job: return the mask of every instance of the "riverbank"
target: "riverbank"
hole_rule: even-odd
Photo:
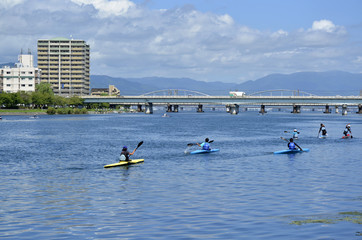
[[[11,115],[45,115],[47,114],[45,110],[35,109],[28,110],[22,109],[1,109],[0,112],[0,116]]]
[[[33,109],[29,110],[21,109],[0,109],[0,116],[19,115],[31,116],[34,115],[45,115],[49,114],[45,111],[47,110]],[[86,113],[88,114],[110,114],[115,113],[113,114],[126,113],[135,113],[138,111],[132,110],[125,111],[123,110],[91,110]]]

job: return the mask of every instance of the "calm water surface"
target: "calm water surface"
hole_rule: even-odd
[[[23,116],[4,116],[0,124],[1,135],[0,148],[1,177],[0,192],[0,238],[5,239],[361,239],[362,225],[343,216],[341,212],[362,212],[362,116],[352,113],[346,116],[334,114],[310,113],[295,115],[288,113],[269,113],[261,116],[256,112],[242,112],[235,116],[218,111],[201,113],[187,112],[174,113],[168,118],[161,117],[164,112],[156,112],[152,115],[138,114],[83,115],[79,116],[41,116],[38,120]],[[144,143],[137,151],[134,158],[145,158],[145,163],[126,167],[103,169],[104,165],[115,162],[124,144],[132,150],[142,139]],[[296,128],[301,132],[298,144],[311,152],[293,155],[274,155],[273,151],[285,149],[287,144],[280,137],[291,137],[283,131]],[[207,155],[191,155],[187,153],[197,147],[187,148],[187,143],[201,142],[206,136],[214,140],[212,147],[219,148],[220,152]],[[346,123],[351,123],[354,138],[347,140],[340,139]],[[328,139],[317,139],[320,122],[325,123],[329,135]],[[310,220],[322,220],[316,223]],[[333,220],[333,225],[326,221]],[[305,224],[297,225],[294,221]]]

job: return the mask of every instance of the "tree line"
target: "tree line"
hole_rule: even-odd
[[[78,96],[74,96],[67,98],[59,96],[54,94],[50,84],[46,83],[41,83],[36,86],[36,92],[28,92],[6,93],[0,93],[0,107],[8,109],[21,109],[32,108],[32,109],[36,108],[41,109],[51,107],[60,107],[75,106],[73,107],[83,106],[84,100]]]

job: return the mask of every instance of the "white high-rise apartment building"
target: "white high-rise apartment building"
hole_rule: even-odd
[[[7,66],[0,68],[0,92],[15,93],[20,91],[31,92],[35,91],[35,85],[40,82],[40,73],[39,69],[34,67],[33,62],[33,56],[29,50],[28,54],[21,53],[18,58],[19,62],[15,64],[15,67]]]
[[[45,82],[51,84],[54,94],[65,96],[71,96],[76,95],[81,96],[90,94],[90,48],[85,41],[62,38],[55,38],[48,40],[44,39],[38,40],[37,46],[38,48],[38,68],[42,70],[41,82]]]

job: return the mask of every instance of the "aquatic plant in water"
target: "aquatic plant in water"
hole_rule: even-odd
[[[353,212],[342,212],[338,213],[338,215],[334,217],[322,219],[315,219],[297,220],[292,221],[290,224],[299,225],[307,224],[311,223],[315,223],[332,224],[343,221],[346,221],[358,224],[362,224],[362,212],[355,211]]]

